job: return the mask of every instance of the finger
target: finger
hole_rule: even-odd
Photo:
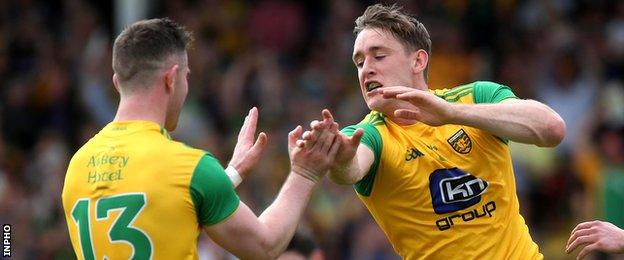
[[[313,130],[319,130],[322,126],[321,122],[317,120],[314,120],[310,122],[310,128]]]
[[[580,252],[577,257],[577,259],[582,259],[588,254],[593,251],[597,249],[597,244],[594,243],[584,247]]]
[[[590,235],[584,235],[586,236],[581,236],[572,241],[572,243],[567,247],[566,252],[571,252],[575,250],[579,245],[593,243],[594,241],[594,237]]]
[[[258,137],[256,141],[252,147],[250,148],[250,152],[256,156],[262,153],[268,142],[268,138],[266,134],[263,132],[261,132]]]
[[[257,125],[258,115],[258,111],[256,107],[253,107],[250,111],[248,117],[247,127],[245,130],[245,135],[246,137],[252,139],[255,134]]]
[[[246,131],[249,119],[249,115],[247,115],[244,119],[243,125],[242,125],[237,138],[238,138],[238,141],[242,140],[244,138]]]
[[[296,142],[296,146],[300,148],[304,148],[306,145],[307,141],[303,140],[297,140]]]
[[[334,120],[333,116],[329,110],[327,109],[323,109],[322,112],[323,119],[330,120],[332,122],[334,122]]]
[[[289,131],[288,138],[288,144],[289,150],[290,150],[296,146],[297,141],[301,135],[302,128],[301,126],[297,126],[297,127],[290,132]]]
[[[578,224],[571,232],[571,234],[577,231],[578,230],[590,228],[599,223],[598,221],[589,221]]]
[[[315,140],[315,142],[311,142],[306,140],[306,148],[311,149],[321,149],[321,148],[323,145],[323,143],[327,137],[328,131],[315,131],[317,136],[318,136]]]
[[[587,236],[591,234],[592,233],[592,229],[581,229],[583,230],[579,230],[573,233],[572,234],[568,240],[566,244],[566,248],[568,248],[572,242],[573,241],[577,239],[578,237],[583,236]]]
[[[336,135],[335,137],[334,135],[334,141],[333,139],[332,145],[329,151],[328,155],[331,160],[335,160],[334,159],[340,147],[341,143],[339,139],[340,137]]]
[[[302,138],[304,140],[310,140],[314,139],[311,137],[313,137],[310,131],[308,130],[307,130],[303,133]]]
[[[330,130],[335,133],[339,132],[339,124],[337,122],[333,122],[331,126],[330,125]]]
[[[380,91],[382,95],[382,97],[388,99],[392,98],[396,98],[397,95],[403,93],[403,92],[394,91],[392,90],[387,90],[385,89]]]
[[[419,110],[418,110],[399,109],[398,109],[394,111],[394,115],[397,117],[405,119],[409,119],[418,120],[420,115]]]
[[[332,127],[335,122],[333,116],[329,110],[327,109],[323,109],[322,112],[323,122],[330,126],[330,128]]]
[[[398,93],[396,96],[397,99],[409,100],[416,99],[421,99],[425,97],[427,95],[429,95],[429,93],[424,91],[413,89],[408,90],[410,91],[401,92],[403,93]]]
[[[334,140],[335,134],[331,133],[331,132],[326,130],[326,131],[323,132],[319,138],[323,137],[323,141],[321,142],[320,140],[319,142],[321,145],[320,149],[322,153],[327,154],[329,151],[331,147]]]
[[[389,87],[382,87],[380,90],[384,98],[393,98],[397,96],[399,94],[406,93],[412,91],[414,91],[414,89],[401,86],[393,86]]]
[[[350,144],[353,146],[358,146],[364,133],[364,131],[362,128],[358,128],[353,134],[350,139]]]

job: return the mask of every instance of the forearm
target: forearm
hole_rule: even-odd
[[[356,173],[360,172],[357,156],[354,156],[350,162],[339,164],[331,168],[329,172],[329,177],[331,181],[337,184],[342,185],[350,185],[355,183],[359,181],[358,176]]]
[[[294,234],[300,219],[305,209],[316,184],[310,180],[303,177],[298,174],[291,172],[274,202],[258,217],[263,226],[263,246],[272,258],[276,258],[286,247]]]
[[[560,143],[565,134],[565,124],[558,114],[545,105],[533,100],[516,100],[495,104],[487,104],[467,105],[459,104],[455,105],[453,118],[450,123],[469,126],[481,129],[500,137],[506,138],[513,141],[551,147],[555,146]]]

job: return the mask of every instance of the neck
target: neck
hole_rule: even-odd
[[[114,121],[140,120],[154,122],[164,127],[166,115],[166,101],[161,100],[151,93],[146,92],[144,93],[126,94],[121,96],[120,102]]]

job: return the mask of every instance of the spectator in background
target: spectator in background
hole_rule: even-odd
[[[286,249],[277,259],[280,260],[324,260],[323,252],[318,247],[313,238],[310,234],[302,231],[297,231],[288,245]]]

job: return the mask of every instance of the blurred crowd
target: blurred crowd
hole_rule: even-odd
[[[448,88],[478,80],[489,80],[510,86],[520,98],[543,101],[558,112],[567,123],[567,136],[558,148],[546,149],[515,143],[511,145],[521,210],[531,232],[547,259],[563,259],[565,242],[573,226],[582,220],[604,219],[624,228],[624,1],[520,0],[420,0],[397,2],[426,25],[433,41],[429,81],[430,88]],[[195,33],[195,44],[189,55],[191,74],[187,101],[173,137],[192,146],[210,151],[225,165],[235,144],[238,131],[248,110],[255,105],[260,110],[259,130],[268,133],[269,144],[259,165],[237,190],[241,198],[258,214],[273,200],[288,172],[287,133],[300,124],[304,126],[320,116],[321,109],[329,108],[342,126],[357,123],[368,111],[360,92],[355,68],[351,60],[354,21],[372,1],[191,0],[185,1],[143,1],[148,7],[146,17],[169,17]],[[112,85],[111,53],[113,40],[119,32],[115,19],[117,1],[60,0],[52,1],[0,0],[0,207],[0,223],[11,223],[13,234],[13,255],[18,259],[74,258],[62,209],[60,196],[67,164],[73,153],[114,117],[118,97]],[[314,194],[300,228],[312,236],[327,259],[394,259],[398,258],[350,186],[338,186],[326,180]],[[201,237],[200,256],[204,259],[232,258],[206,237]]]

